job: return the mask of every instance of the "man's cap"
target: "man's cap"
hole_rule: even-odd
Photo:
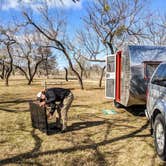
[[[37,99],[40,99],[42,95],[42,92],[39,92],[37,95]]]

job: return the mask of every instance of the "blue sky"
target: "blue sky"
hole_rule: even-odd
[[[80,25],[82,21],[81,20],[80,18],[85,14],[85,10],[87,2],[93,1],[91,0],[80,0],[80,2],[78,3],[73,3],[72,0],[63,0],[64,2],[63,8],[68,16],[69,24],[71,25],[71,29],[76,30],[74,29],[80,28],[81,25]],[[12,15],[15,15],[19,17],[20,13],[19,6],[20,8],[20,0],[0,0],[0,21],[2,21],[6,23],[10,22],[10,20]],[[149,5],[148,7],[150,10],[158,12],[159,11],[163,13],[166,13],[166,0],[149,0]],[[31,3],[34,2],[39,2],[42,0],[33,0],[35,1],[29,0],[22,0],[27,6],[29,5],[35,11],[37,7],[38,3]],[[61,8],[62,10],[62,7],[60,3],[58,3],[58,0],[46,0],[49,2],[53,2],[49,5],[53,8]]]
[[[50,8],[53,9],[55,8],[59,9],[63,9],[64,11],[68,16],[69,23],[71,24],[73,28],[75,28],[79,25],[80,21],[80,19],[85,12],[84,12],[86,4],[88,0],[82,0],[78,3],[73,3],[72,0],[63,0],[64,2],[63,6],[61,3],[56,3],[60,0],[45,0],[49,2],[52,1],[51,5],[50,3]],[[22,5],[19,5],[18,1],[22,1],[20,0],[0,0],[0,20],[6,23],[10,22],[12,16],[17,16],[15,17],[21,18],[20,15],[20,10],[21,12],[20,6]],[[42,1],[44,0],[33,0],[35,1],[29,0],[22,0],[23,3],[22,4],[27,7],[30,7],[33,11],[33,13],[36,13],[36,18],[37,16],[37,8],[40,3],[32,3],[32,4],[29,2]],[[90,1],[92,0],[89,0]]]
[[[58,0],[47,0],[45,1],[51,2],[50,5],[51,8],[59,8],[63,9],[68,16],[69,30],[70,32],[74,31],[82,26],[82,20],[79,18],[83,17],[84,14],[85,16],[85,10],[87,2],[90,2],[94,0],[80,0],[80,2],[78,3],[73,3],[72,0],[63,0],[64,2],[63,8],[62,6],[59,2],[58,4]],[[0,0],[0,21],[6,23],[4,24],[8,24],[13,16],[17,16],[20,20],[20,0]],[[161,12],[166,14],[166,0],[147,0],[149,1],[149,5],[148,8],[153,11],[157,12]],[[41,0],[33,0],[35,1],[29,0],[22,0],[24,4],[31,6],[35,14],[37,6]],[[31,3],[33,2],[38,2],[36,3]]]
[[[62,0],[64,1],[64,5],[62,6],[59,2],[58,4],[58,0],[45,0],[51,3],[49,5],[52,9],[56,8],[63,9],[68,17],[69,28],[68,31],[71,35],[72,36],[76,30],[81,28],[82,26],[82,22],[81,18],[85,15],[85,10],[87,3],[92,1],[94,0],[80,0],[80,2],[78,3],[73,3],[72,0]],[[21,18],[20,15],[20,0],[0,0],[0,21],[6,24],[6,25],[10,22],[12,17],[15,16],[19,19]],[[148,5],[149,10],[156,12],[161,12],[166,14],[166,0],[148,0],[149,2],[149,7]],[[40,0],[22,0],[24,4],[24,5],[28,6],[28,5],[33,9],[34,13],[36,13],[35,17],[37,18],[37,14],[36,9],[40,3],[38,3],[42,1]],[[62,59],[61,62],[63,61],[65,65],[65,63]]]
[[[164,0],[151,0],[151,4],[150,2],[149,6],[152,10],[156,10],[161,12],[166,13],[166,1]]]

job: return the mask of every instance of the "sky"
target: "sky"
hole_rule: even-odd
[[[72,32],[73,29],[73,31],[77,29],[82,25],[82,20],[79,18],[82,18],[85,14],[85,10],[87,2],[90,2],[94,0],[80,0],[80,2],[74,3],[73,4],[72,0],[63,0],[63,6],[62,3],[61,4],[59,0],[46,0],[48,2],[48,6],[52,9],[56,8],[63,9],[68,16],[68,20],[70,27],[69,27]],[[20,8],[21,4],[22,4],[27,7],[27,6],[31,8],[35,14],[36,12],[37,14],[37,8],[40,7],[41,4],[44,0],[0,0],[0,21],[5,22],[5,24],[8,24],[13,16],[17,16],[19,19],[20,12]],[[147,0],[150,2],[148,7],[149,7],[150,10],[157,12],[159,11],[163,13],[166,13],[166,0]]]
[[[80,0],[80,2],[74,3],[73,4],[72,0],[63,0],[63,5],[58,1],[60,0],[46,0],[50,9],[55,9],[55,8],[64,10],[68,18],[68,21],[69,27],[68,31],[71,35],[72,36],[76,30],[80,29],[83,26],[81,18],[85,15],[85,10],[88,2],[94,1],[96,0]],[[38,17],[38,13],[37,8],[40,7],[41,3],[45,0],[0,0],[0,20],[1,24],[2,22],[8,25],[13,17],[14,16],[18,18],[19,19],[21,19],[20,14],[20,6],[23,5],[32,9],[35,14],[36,19]],[[148,6],[149,10],[156,12],[161,12],[166,14],[166,0],[147,0],[149,1],[149,5]],[[62,62],[64,61],[60,59],[61,63]],[[65,65],[65,61],[64,64],[61,66]]]
[[[20,7],[22,4],[22,6],[31,8],[33,11],[33,13],[36,13],[36,17],[37,17],[38,9],[42,4],[40,3],[46,1],[44,0],[0,0],[0,20],[7,23],[11,20],[12,16],[17,16],[19,17],[21,9]],[[74,3],[73,4],[72,0],[63,0],[63,4],[58,0],[46,0],[48,3],[49,8],[53,10],[55,8],[63,10],[68,16],[69,21],[70,25],[72,25],[73,28],[77,28],[78,27],[80,23],[80,19],[84,13],[85,7],[87,2],[93,0],[81,0],[80,2]]]
[[[164,0],[151,0],[151,3],[149,5],[150,8],[155,11],[155,10],[160,11],[164,13],[166,13],[166,1]]]
[[[85,12],[84,13],[85,10],[84,9],[88,0],[80,0],[82,1],[75,3],[71,1],[73,0],[63,0],[63,5],[62,3],[58,3],[59,0],[47,0],[48,2],[49,7],[53,10],[55,8],[63,10],[67,16],[68,24],[69,24],[68,28],[68,32],[69,32],[71,36],[75,36],[73,32],[78,30],[80,27],[82,23],[81,18]],[[6,25],[10,23],[14,16],[15,17],[19,20],[21,19],[20,14],[21,11],[20,6],[19,0],[0,0],[0,22],[2,22]],[[32,10],[37,20],[38,17],[38,13],[37,8],[39,7],[41,0],[22,0],[24,6],[29,6]],[[64,57],[62,56],[57,56],[59,67],[60,68],[64,68],[62,67],[67,66],[67,62],[66,62]],[[35,1],[37,3],[31,3],[32,1],[34,2]]]

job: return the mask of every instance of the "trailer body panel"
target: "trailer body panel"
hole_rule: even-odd
[[[115,80],[114,85],[107,85],[106,93],[108,93],[107,90],[109,90],[109,86],[114,86],[115,91],[115,95],[114,99],[119,103],[125,106],[135,105],[140,104],[146,104],[146,94],[147,84],[150,78],[150,77],[155,69],[161,62],[166,61],[166,47],[162,46],[133,46],[129,45],[116,53],[115,64],[116,68],[115,75]]]

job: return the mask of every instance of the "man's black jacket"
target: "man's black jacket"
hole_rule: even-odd
[[[63,102],[63,100],[68,94],[69,96],[70,90],[69,89],[57,88],[51,88],[47,89],[45,93],[46,97],[46,104],[56,104],[54,103],[58,101],[59,102]]]

